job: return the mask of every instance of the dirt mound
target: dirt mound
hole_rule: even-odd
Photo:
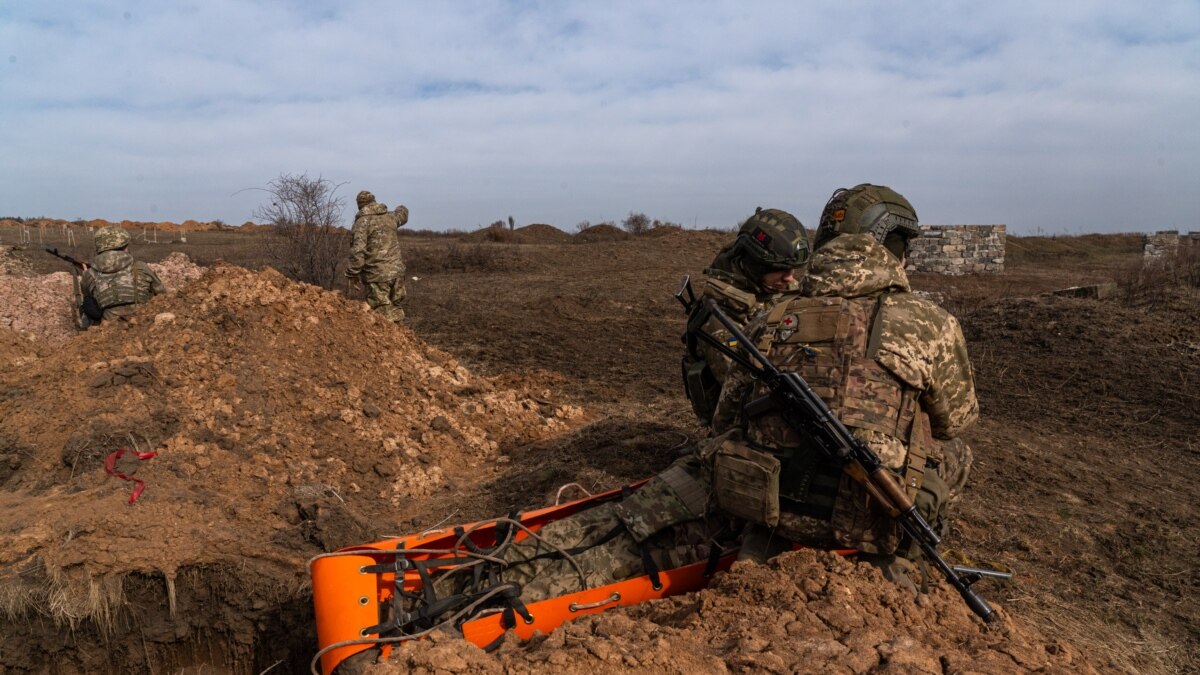
[[[6,246],[0,246],[0,276],[7,275],[12,275],[23,276],[32,274],[32,267],[27,261],[12,254],[12,247]]]
[[[177,289],[200,278],[206,269],[197,265],[185,254],[180,252],[172,252],[158,263],[147,263],[168,289]]]
[[[1096,673],[1076,649],[1011,621],[1001,607],[996,625],[985,627],[948,587],[936,586],[916,601],[869,566],[851,563],[830,553],[798,551],[779,556],[765,565],[741,563],[700,592],[607,612],[570,623],[546,637],[523,644],[509,639],[493,657],[465,642],[445,637],[407,645],[395,653],[392,661],[366,670],[373,675],[445,672],[552,672],[585,674],[619,671],[666,673],[727,672],[875,672]]]
[[[50,343],[58,344],[77,334],[73,321],[74,303],[72,276],[70,272],[56,272],[51,274],[34,276],[0,275],[0,327],[31,334]],[[183,253],[173,252],[159,263],[149,263],[149,267],[161,278],[169,293],[200,277],[204,269],[196,265]],[[0,252],[0,263],[4,260]]]
[[[520,244],[557,244],[569,241],[571,236],[555,227],[545,224],[532,224],[511,230],[503,226],[497,225],[491,226],[474,231],[461,236],[459,240],[469,243],[481,243],[486,242]]]
[[[520,243],[520,238],[515,232],[515,230],[511,230],[506,227],[497,225],[483,228],[474,231],[463,235],[460,240],[464,242],[477,243],[485,242],[508,243]]]
[[[551,225],[545,224],[531,224],[516,229],[514,232],[519,236],[521,243],[538,244],[554,244],[567,242],[571,239],[571,235]]]
[[[674,235],[683,232],[683,226],[672,224],[660,224],[647,229],[638,236],[653,237],[661,237]]]
[[[629,237],[628,233],[614,225],[608,224],[599,224],[588,227],[572,236],[572,241],[586,243],[621,241]]]
[[[16,332],[5,328],[0,328],[0,373],[23,367],[37,361],[40,345],[33,336]]]
[[[33,355],[12,333],[0,333],[0,400],[0,564],[0,643],[27,645],[19,653],[3,652],[0,668],[31,669],[46,656],[31,644],[56,649],[72,637],[112,645],[109,664],[77,663],[82,670],[133,671],[150,660],[171,671],[184,665],[178,643],[208,645],[240,671],[249,671],[248,655],[266,656],[254,646],[280,630],[305,647],[313,644],[302,563],[314,554],[411,528],[405,512],[415,503],[449,487],[468,468],[478,477],[481,463],[503,465],[502,448],[565,431],[580,409],[537,402],[523,391],[502,388],[467,371],[449,356],[338,294],[289,281],[272,270],[256,273],[222,263],[176,293],[153,298],[127,322],[101,326]],[[145,481],[145,492],[130,506],[132,483],[106,474],[105,459],[120,448],[158,454],[141,461],[130,453],[116,460],[115,471]]]
[[[36,219],[26,219],[22,222],[10,219],[0,219],[0,227],[27,227],[35,230],[39,228],[86,227],[93,230],[103,227],[114,225],[124,228],[132,234],[136,231],[143,230],[166,232],[181,232],[214,231],[226,227],[219,221],[203,222],[192,220],[187,220],[181,223],[176,223],[165,221],[155,222],[133,221],[125,220],[118,222],[111,222],[103,219],[81,220],[71,221],[60,219],[38,218]]]

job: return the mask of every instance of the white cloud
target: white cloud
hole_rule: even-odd
[[[412,3],[240,2],[215,0],[181,9],[147,1],[44,3],[0,11],[0,214],[243,221],[262,195],[238,191],[287,173],[319,174],[409,205],[415,227],[469,227],[513,214],[522,222],[550,222],[567,230],[580,220],[619,219],[632,210],[689,224],[729,226],[760,205],[786,208],[812,224],[833,187],[865,181],[889,183],[909,196],[926,222],[1007,222],[1014,231],[1198,229],[1200,163],[1200,6],[1190,3],[1041,3],[699,2],[678,4],[530,2]]]

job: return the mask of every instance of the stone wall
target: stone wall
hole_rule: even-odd
[[[991,225],[933,225],[921,227],[921,234],[910,242],[907,264],[908,271],[929,272],[953,275],[972,273],[997,273],[1003,271],[1006,239],[1006,224]]]
[[[1191,247],[1195,250],[1200,250],[1200,232],[1194,232],[1182,234],[1176,230],[1167,230],[1145,235],[1143,239],[1143,251],[1145,259],[1160,259],[1172,257],[1179,251],[1181,246]]]

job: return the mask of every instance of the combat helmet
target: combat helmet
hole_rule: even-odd
[[[368,191],[364,190],[357,193],[356,201],[358,208],[361,208],[376,201],[375,195]]]
[[[130,236],[126,230],[118,226],[106,226],[97,230],[94,235],[94,240],[95,252],[98,254],[106,251],[120,249],[124,248],[129,245],[131,240]]]
[[[738,236],[732,250],[733,256],[749,279],[756,282],[764,275],[770,272],[799,268],[807,261],[810,252],[807,233],[801,222],[790,213],[777,209],[765,209],[758,207],[753,215],[740,227]]]
[[[398,222],[398,225],[403,226],[408,222],[409,214],[408,208],[404,205],[398,205],[394,212]]]
[[[898,258],[902,258],[907,250],[908,241],[919,233],[917,214],[909,201],[890,187],[863,183],[852,188],[840,188],[835,191],[824,208],[816,234],[815,247],[819,248],[839,234],[869,234],[882,243]]]

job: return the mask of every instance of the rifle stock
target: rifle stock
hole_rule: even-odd
[[[780,371],[747,337],[736,323],[726,315],[711,298],[703,298],[702,305],[703,320],[696,323],[698,336],[744,367],[767,386],[770,398],[786,423],[804,436],[827,457],[842,464],[850,476],[861,484],[878,506],[891,516],[920,548],[924,556],[960,594],[970,609],[988,624],[996,619],[996,614],[984,598],[970,587],[985,574],[958,574],[941,556],[937,549],[940,538],[917,510],[915,504],[873,451],[853,435],[798,373]],[[735,352],[712,336],[699,329],[710,316],[716,318],[736,339],[749,358]],[[682,299],[683,287],[676,297]]]

